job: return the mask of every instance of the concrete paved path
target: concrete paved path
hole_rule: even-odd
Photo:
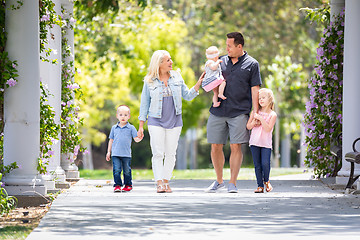
[[[202,191],[213,181],[207,180],[176,180],[172,182],[173,193],[157,194],[153,181],[133,181],[134,188],[132,192],[126,193],[113,193],[113,189],[109,182],[102,180],[81,180],[65,192],[59,195],[52,205],[50,210],[35,230],[28,236],[27,240],[58,239],[74,240],[79,239],[93,240],[124,239],[204,239],[208,240],[217,239],[223,240],[232,239],[327,239],[360,239],[360,195],[345,195],[340,191],[334,191],[320,181],[316,180],[305,180],[295,176],[293,181],[281,176],[278,180],[272,178],[273,192],[261,194],[252,193],[257,185],[254,180],[244,180],[238,181],[239,192],[234,194],[223,191],[219,193],[206,193]]]

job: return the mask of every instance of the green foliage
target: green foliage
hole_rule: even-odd
[[[114,16],[120,12],[123,12],[127,10],[126,3],[124,6],[124,3],[131,2],[135,2],[131,0],[124,1],[124,0],[120,1],[108,0],[75,0],[74,3],[75,8],[82,12],[83,13],[80,18],[76,18],[82,22],[85,22],[92,21],[94,17],[96,17],[99,15],[106,14],[110,14],[110,12],[113,17]],[[148,0],[137,0],[138,6],[142,7],[146,7],[147,5]]]
[[[50,94],[47,88],[47,86],[40,82],[41,95],[40,96],[40,152],[38,160],[38,164],[37,169],[40,174],[48,173],[46,167],[50,158],[54,155],[54,151],[52,151],[51,146],[55,144],[59,139],[60,125],[55,123],[55,112],[51,106],[46,103]]]
[[[55,9],[54,11],[55,4],[51,1],[53,0],[40,0],[39,3],[39,15],[40,19],[39,23],[40,27],[40,53],[45,53],[45,57],[40,55],[40,59],[43,61],[50,62],[49,57],[53,49],[49,48],[46,48],[46,44],[48,44],[50,39],[54,39],[54,35],[51,33],[49,33],[49,29],[53,28],[55,24],[60,26],[63,24],[59,15],[57,15]],[[57,63],[57,59],[53,59],[52,63]]]
[[[9,211],[15,208],[17,204],[17,200],[16,198],[12,196],[8,196],[7,192],[6,191],[3,187],[3,185],[1,181],[0,182],[0,216],[2,216],[5,214],[9,213]],[[0,181],[2,178],[2,173],[0,173]]]
[[[310,20],[311,22],[322,23],[325,25],[329,24],[330,20],[330,5],[324,5],[326,6],[322,8],[318,8],[314,9],[306,7],[307,8],[301,8],[300,11],[304,11],[308,13],[307,14],[306,18]]]
[[[291,61],[291,52],[286,56],[275,56],[272,64],[267,66],[270,74],[265,79],[266,87],[267,87],[273,90],[275,97],[275,101],[276,111],[281,121],[281,125],[287,134],[292,133],[297,133],[302,119],[302,114],[305,109],[306,98],[307,90],[306,80],[307,74],[303,70],[302,64],[296,64]]]
[[[344,24],[344,12],[341,12],[339,16],[336,16],[334,21],[329,23],[325,29],[317,50],[317,63],[314,68],[315,72],[314,76],[308,81],[308,85],[310,92],[310,100],[306,105],[306,113],[304,116],[304,121],[306,129],[306,142],[308,149],[306,159],[306,164],[314,169],[314,173],[319,177],[332,175],[336,175],[335,162],[336,158],[330,154],[330,143],[335,140],[342,130],[342,106],[343,72]]]
[[[68,43],[68,39],[63,36],[66,36],[68,31],[73,29],[73,24],[75,21],[72,15],[66,12],[64,8],[61,13],[63,14],[65,23],[62,27],[62,75],[62,92],[61,99],[62,103],[61,112],[61,153],[66,154],[70,161],[74,161],[80,151],[84,151],[86,149],[81,146],[82,139],[79,132],[80,126],[83,125],[83,119],[79,117],[78,113],[79,109],[77,101],[82,98],[82,91],[79,85],[74,81],[75,71],[73,56],[71,47]]]
[[[124,1],[120,6],[126,6],[126,11],[119,11],[115,13],[110,11],[106,14],[99,14],[90,23],[81,17],[85,15],[81,8],[75,8],[76,19],[83,19],[77,22],[75,31],[76,57],[76,67],[81,70],[81,74],[77,75],[76,79],[82,87],[84,95],[85,102],[81,103],[81,115],[86,123],[84,126],[87,139],[91,143],[98,145],[105,140],[107,132],[116,121],[115,110],[119,104],[126,104],[130,106],[132,115],[130,122],[136,126],[138,122],[138,117],[141,91],[143,84],[143,79],[146,74],[152,53],[159,49],[165,49],[169,51],[174,61],[174,69],[180,68],[186,84],[191,88],[195,83],[194,74],[190,67],[191,57],[183,42],[187,35],[186,28],[183,21],[177,17],[169,17],[158,7],[140,7],[135,3]],[[185,121],[184,129],[197,125],[197,119],[201,110],[202,102],[196,99],[189,104],[184,103],[183,112],[183,117],[190,120]]]

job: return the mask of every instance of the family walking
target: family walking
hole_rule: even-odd
[[[192,88],[188,88],[179,72],[172,70],[173,62],[169,53],[164,50],[158,50],[153,53],[147,73],[145,77],[141,97],[139,118],[140,122],[138,131],[127,121],[130,117],[130,109],[124,105],[119,107],[116,115],[119,122],[112,127],[109,137],[108,152],[105,160],[113,159],[114,191],[128,191],[132,190],[131,175],[131,143],[133,138],[135,142],[141,141],[144,136],[144,125],[146,121],[150,137],[150,143],[152,154],[152,168],[156,185],[156,193],[172,193],[169,183],[175,165],[178,142],[183,124],[182,117],[182,99],[190,101],[199,95],[200,86],[207,92],[212,90],[214,94],[207,125],[207,139],[211,146],[211,159],[216,175],[216,180],[204,191],[209,192],[216,192],[225,186],[223,171],[225,161],[223,146],[230,140],[230,179],[227,185],[227,192],[232,193],[238,192],[237,185],[237,179],[243,159],[241,144],[249,144],[252,152],[258,187],[254,192],[259,193],[264,192],[264,185],[267,192],[273,190],[269,180],[270,168],[270,158],[272,146],[272,132],[276,118],[276,114],[273,110],[274,97],[270,89],[260,89],[261,83],[260,69],[257,61],[244,50],[244,39],[242,34],[238,32],[227,33],[226,43],[227,55],[219,57],[219,50],[213,45],[206,50],[206,56],[208,60],[205,65],[205,71]],[[124,185],[121,180],[121,171],[123,171]]]

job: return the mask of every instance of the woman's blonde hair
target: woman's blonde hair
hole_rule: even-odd
[[[161,63],[162,63],[164,56],[166,56],[170,57],[170,55],[168,51],[164,50],[158,50],[154,52],[151,58],[151,59],[147,75],[145,77],[145,81],[149,82],[149,83],[153,82],[152,78],[159,78],[159,68]]]
[[[275,98],[274,100],[274,95],[271,89],[266,88],[262,88],[259,90],[259,94],[262,93],[264,93],[268,95],[270,102],[270,109],[274,110],[274,104]],[[259,104],[259,109],[261,108]]]

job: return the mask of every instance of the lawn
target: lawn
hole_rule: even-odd
[[[214,169],[194,169],[192,170],[174,170],[173,175],[173,179],[215,179],[216,177]],[[80,174],[81,178],[88,179],[104,179],[109,180],[113,179],[112,170],[103,169],[99,170],[87,170],[81,169]],[[307,169],[301,168],[272,168],[270,177],[278,176],[282,175],[299,174],[303,173]],[[153,179],[153,173],[151,169],[132,169],[132,175],[134,180],[149,180]],[[241,168],[238,178],[240,180],[255,180],[254,168]],[[224,169],[224,179],[230,179],[230,169],[226,168],[228,169]]]

